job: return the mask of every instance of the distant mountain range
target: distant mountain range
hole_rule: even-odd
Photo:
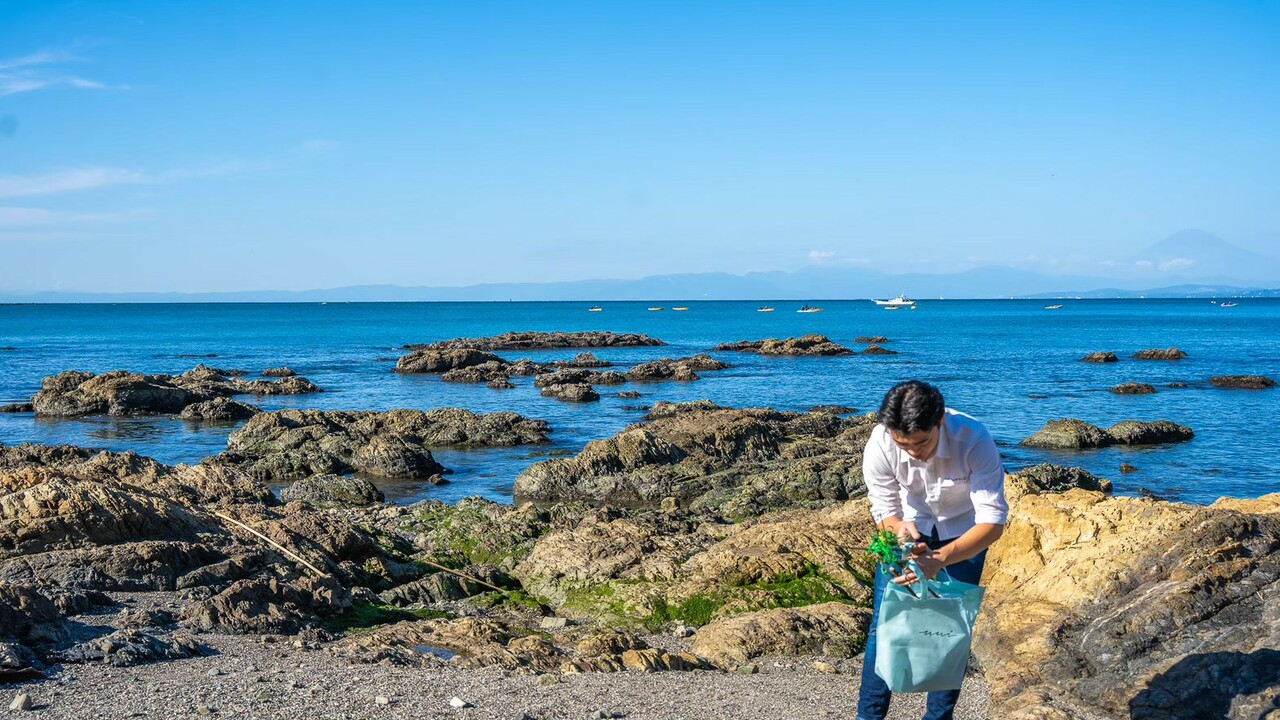
[[[950,274],[892,274],[866,268],[811,266],[791,272],[673,274],[621,280],[600,279],[567,282],[482,284],[462,287],[410,287],[391,285],[368,285],[301,291],[260,291],[189,293],[93,293],[71,292],[0,293],[0,302],[53,303],[82,302],[343,302],[432,301],[556,301],[793,300],[859,299],[907,294],[918,299],[1112,297],[1280,297],[1280,261],[1244,249],[1203,231],[1183,230],[1095,277],[1048,274],[1010,267],[987,266]]]

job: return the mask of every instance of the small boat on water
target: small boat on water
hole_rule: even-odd
[[[688,311],[690,309],[687,307],[673,307],[672,310],[678,312]]]
[[[592,307],[588,308],[588,312],[602,312],[603,308],[596,306],[598,307]]]
[[[666,309],[663,307],[649,307],[648,310],[651,311],[662,311]]]
[[[916,304],[914,300],[909,299],[900,294],[899,296],[889,300],[883,300],[873,299],[873,302],[882,307],[902,307],[913,306]]]
[[[1218,306],[1224,308],[1236,307],[1239,303],[1231,302],[1223,302]]]
[[[764,306],[757,309],[757,312],[768,313],[774,312],[776,310],[772,307],[768,306]]]
[[[1055,304],[1053,305],[1047,305],[1043,307],[1048,310],[1056,310],[1064,308],[1062,304]]]
[[[819,307],[810,306],[806,304],[795,312],[800,313],[819,313],[823,311],[823,308]]]

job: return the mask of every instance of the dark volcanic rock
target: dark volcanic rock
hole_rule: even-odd
[[[628,399],[635,399],[641,397],[641,393],[634,391],[621,391],[616,394],[617,398]]]
[[[486,383],[487,387],[494,389],[514,389],[516,386],[506,378],[496,378]]]
[[[894,355],[898,354],[896,351],[885,348],[878,344],[873,344],[865,348],[862,354],[867,355]]]
[[[494,363],[505,365],[507,361],[491,353],[468,347],[456,348],[420,348],[398,359],[395,373],[441,373],[451,370],[479,365],[483,363]]]
[[[510,376],[510,365],[504,361],[487,361],[476,365],[451,369],[441,374],[441,380],[448,382],[467,383],[477,384],[490,382],[496,380],[504,380]]]
[[[1141,360],[1180,360],[1186,357],[1187,353],[1177,348],[1172,347],[1167,349],[1150,349],[1137,352],[1131,357]]]
[[[862,336],[855,338],[854,342],[866,344],[883,344],[889,342],[889,339],[885,336]]]
[[[1213,386],[1221,388],[1248,389],[1269,389],[1277,386],[1277,382],[1268,377],[1256,375],[1247,375],[1245,376],[1216,376],[1210,379]]]
[[[1120,472],[1127,475],[1139,471],[1139,468],[1127,463],[1122,463],[1120,467]]]
[[[1084,362],[1095,363],[1107,363],[1118,362],[1118,358],[1113,352],[1092,352],[1080,359]]]
[[[1144,395],[1156,393],[1156,389],[1151,384],[1130,382],[1121,384],[1110,389],[1111,393],[1123,395]]]
[[[583,383],[551,384],[542,388],[542,395],[544,396],[572,402],[592,402],[600,400],[600,396],[589,384]]]
[[[288,377],[292,377],[296,375],[294,371],[286,366],[282,367],[265,369],[262,373],[262,377],[274,377],[279,378]]]
[[[576,384],[601,385],[609,386],[624,384],[628,379],[621,374],[613,371],[600,372],[596,370],[579,368],[566,368],[539,375],[535,379],[534,383],[535,387],[543,388],[555,385]]]
[[[593,354],[589,352],[582,352],[569,361],[560,361],[549,364],[556,367],[587,368],[592,368],[611,367],[613,363],[598,358]]]
[[[353,601],[350,593],[336,579],[305,576],[292,581],[269,577],[240,580],[211,598],[188,606],[184,609],[182,621],[187,626],[200,631],[215,631],[239,634],[295,633],[305,628],[318,626],[325,618],[331,618],[351,608]]]
[[[281,492],[281,499],[286,502],[303,501],[318,507],[355,507],[383,503],[384,494],[372,483],[365,479],[326,474],[312,476],[295,482]]]
[[[510,411],[478,415],[462,409],[441,409],[429,411],[397,410],[383,413],[305,410],[288,410],[257,415],[228,439],[228,450],[216,459],[248,470],[256,477],[273,481],[301,479],[316,474],[365,473],[382,477],[424,479],[444,471],[430,453],[430,448],[508,446],[546,443],[549,429],[545,421],[528,419]]]
[[[705,354],[675,359],[662,359],[643,363],[632,368],[625,374],[627,379],[638,382],[652,382],[668,380],[683,381],[692,381],[701,379],[696,370],[711,371],[724,369],[730,366]]]
[[[824,404],[814,406],[809,408],[808,412],[813,413],[818,413],[822,412],[840,415],[857,413],[858,409],[850,406],[835,404]]]
[[[169,635],[138,629],[124,629],[74,646],[56,654],[57,659],[67,663],[84,663],[107,664],[116,667],[127,667],[156,661],[180,659],[210,654],[209,649],[191,638],[180,635]]]
[[[1064,466],[1048,463],[1023,468],[1014,474],[1007,476],[1006,488],[1011,500],[1024,495],[1035,495],[1049,493],[1060,493],[1075,488],[1079,488],[1109,494],[1113,491],[1113,484],[1108,480],[1097,477],[1082,468]]]
[[[688,406],[659,402],[651,411],[648,422],[632,425],[611,439],[590,442],[577,457],[537,462],[516,480],[516,496],[541,501],[580,499],[617,505],[655,505],[671,497],[682,507],[708,507],[731,517],[748,517],[772,510],[801,506],[815,506],[862,494],[861,452],[875,421],[869,418],[843,419],[831,414],[783,413],[765,409],[734,410],[703,403]]]
[[[1190,428],[1163,420],[1151,422],[1123,421],[1105,430],[1076,419],[1050,420],[1041,430],[1021,442],[1023,446],[1056,449],[1078,449],[1107,447],[1114,445],[1141,445],[1181,442],[1193,439],[1194,433]]]
[[[483,338],[463,338],[427,344],[405,345],[405,349],[449,349],[468,348],[484,350],[506,350],[629,347],[659,346],[666,345],[663,341],[641,334],[621,334],[609,332],[512,332],[501,335]]]
[[[9,405],[0,406],[0,413],[29,413],[34,412],[34,405],[31,403],[14,403]]]
[[[228,422],[247,419],[260,412],[259,408],[227,398],[216,398],[216,399],[192,404],[187,406],[181,411],[180,416],[183,420]]]
[[[319,388],[303,377],[288,377],[274,382],[263,380],[246,381],[237,377],[230,377],[223,371],[201,365],[181,375],[146,375],[117,371],[96,375],[84,372],[68,371],[44,379],[41,391],[31,400],[37,415],[54,416],[161,414],[177,414],[189,405],[228,396],[245,394],[264,395],[302,394],[319,392]]]
[[[754,341],[743,341],[719,345],[714,350],[721,351],[754,352],[762,355],[783,356],[833,356],[854,354],[853,350],[830,341],[825,335],[810,334],[799,338],[777,339],[769,339]]]

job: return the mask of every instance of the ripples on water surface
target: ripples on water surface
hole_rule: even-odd
[[[551,448],[575,452],[590,440],[610,436],[641,417],[636,405],[707,398],[726,406],[803,410],[815,404],[840,403],[871,411],[892,383],[914,377],[940,385],[950,405],[984,421],[1001,444],[1010,469],[1045,461],[1079,465],[1113,480],[1123,495],[1146,488],[1194,502],[1210,502],[1220,496],[1253,497],[1280,490],[1273,460],[1280,454],[1280,391],[1215,390],[1207,379],[1221,374],[1263,374],[1280,380],[1280,300],[1245,300],[1228,310],[1203,300],[1066,300],[1063,310],[1045,311],[1043,301],[922,301],[918,310],[885,311],[865,301],[826,302],[822,314],[796,314],[799,303],[775,302],[775,313],[757,313],[758,302],[691,302],[689,312],[648,312],[649,303],[604,303],[602,313],[586,313],[587,303],[0,305],[0,404],[26,400],[38,390],[42,377],[68,369],[179,373],[201,363],[256,372],[285,364],[326,389],[321,395],[261,399],[263,408],[372,409],[462,407],[478,412],[512,410],[552,422],[553,447],[437,452],[438,460],[455,471],[449,485],[429,488],[381,483],[393,499],[437,498],[450,501],[476,494],[509,501],[514,476]],[[703,352],[721,342],[820,333],[849,346],[858,335],[887,335],[896,357],[777,358],[715,353],[735,366],[693,382],[603,388],[600,403],[576,405],[541,397],[529,378],[514,378],[519,388],[505,391],[441,382],[437,376],[401,376],[390,372],[402,344],[495,334],[513,330],[605,330],[651,334],[671,346],[593,351],[618,365]],[[234,425],[202,426],[171,418],[34,419],[31,415],[0,415],[0,440],[135,450],[167,463],[192,462],[221,451]],[[1049,418],[1076,417],[1103,427],[1124,419],[1167,419],[1193,427],[1196,439],[1177,446],[1061,453],[1017,447]],[[1128,360],[1137,349],[1182,347],[1190,356],[1178,363]],[[1151,383],[1160,392],[1149,396],[1115,396],[1107,388],[1128,381]],[[571,358],[578,350],[500,352],[542,361]],[[1122,361],[1102,366],[1078,362],[1086,352],[1115,351]],[[638,389],[644,396],[636,401],[613,397],[619,389]],[[1141,471],[1122,477],[1120,463],[1136,465]],[[1188,382],[1189,389],[1168,389],[1171,382]]]

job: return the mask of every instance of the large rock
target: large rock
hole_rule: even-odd
[[[772,338],[763,340],[728,343],[717,346],[714,350],[721,351],[754,352],[762,355],[783,356],[834,356],[855,354],[853,350],[835,343],[823,335],[811,334],[796,338],[789,338],[781,340]]]
[[[217,461],[248,469],[255,477],[273,481],[295,480],[318,474],[347,474],[359,472],[382,477],[426,479],[442,472],[443,468],[433,457],[429,448],[509,446],[546,443],[549,429],[545,421],[528,419],[510,411],[478,415],[462,409],[440,409],[431,411],[397,410],[383,413],[305,410],[290,410],[258,414],[228,438],[228,449]]]
[[[567,384],[555,384],[543,387],[540,393],[544,396],[571,402],[594,402],[600,399],[598,392],[593,389],[591,385],[584,383],[571,383]]]
[[[564,384],[617,385],[625,383],[627,379],[622,374],[611,371],[602,372],[595,370],[583,368],[562,368],[549,373],[541,374],[535,377],[534,386],[541,388]]]
[[[259,408],[227,398],[217,398],[212,400],[194,403],[183,408],[180,414],[181,419],[201,422],[232,422],[247,419],[260,412]]]
[[[868,418],[845,419],[829,414],[782,413],[766,409],[734,410],[707,404],[688,406],[659,403],[650,414],[648,422],[632,425],[610,439],[590,442],[575,458],[549,460],[536,464],[517,477],[515,492],[520,497],[542,501],[581,499],[625,505],[655,506],[668,497],[681,506],[710,508],[739,518],[797,506],[814,507],[862,494],[861,452],[875,421]]]
[[[1244,389],[1269,389],[1277,386],[1276,381],[1266,376],[1254,375],[1246,375],[1244,376],[1216,376],[1210,379],[1213,386],[1221,388]]]
[[[1110,389],[1111,393],[1122,395],[1144,395],[1156,393],[1156,389],[1151,385],[1146,383],[1127,382],[1116,386]]]
[[[203,466],[165,466],[132,453],[94,452],[72,447],[19,446],[0,448],[0,581],[32,585],[114,590],[174,589],[177,578],[203,565],[222,560],[235,540],[205,511],[238,503],[258,505],[271,500],[270,492],[246,474],[230,468]]]
[[[1079,449],[1108,447],[1114,445],[1145,445],[1181,442],[1193,439],[1194,433],[1191,428],[1163,420],[1151,422],[1123,421],[1105,430],[1076,419],[1049,420],[1042,429],[1021,442],[1023,446],[1053,449]]]
[[[372,483],[362,478],[348,477],[327,474],[312,476],[298,481],[281,491],[281,499],[287,502],[303,501],[317,507],[355,507],[377,504],[384,501],[384,494]]]
[[[41,390],[31,401],[37,415],[50,416],[173,414],[182,412],[187,406],[229,396],[247,394],[260,395],[302,394],[320,392],[319,388],[303,377],[288,377],[274,382],[263,380],[246,381],[238,377],[231,377],[224,371],[201,365],[181,375],[147,375],[118,371],[95,375],[87,372],[67,371],[44,379]]]
[[[428,344],[406,345],[406,349],[416,350],[421,348],[440,349],[452,349],[465,348],[485,350],[508,350],[580,348],[639,347],[666,345],[663,341],[645,335],[637,334],[605,332],[511,332],[496,336],[481,338],[461,338]]]
[[[1100,351],[1090,353],[1080,359],[1083,361],[1097,364],[1118,362],[1118,358],[1115,353],[1111,352]]]
[[[238,634],[295,633],[307,628],[320,626],[324,620],[338,616],[352,607],[353,599],[341,583],[330,577],[301,576],[295,579],[268,577],[239,580],[211,598],[187,606],[183,611],[182,623],[196,630]]]
[[[1132,356],[1134,359],[1145,360],[1180,360],[1186,357],[1187,353],[1175,347],[1171,347],[1166,349],[1151,349],[1139,351]]]
[[[699,355],[675,359],[661,359],[640,364],[630,369],[625,375],[627,379],[639,382],[649,382],[669,380],[690,381],[701,379],[695,371],[721,370],[730,367],[727,363],[717,360],[706,354]]]
[[[493,363],[497,365],[506,365],[507,361],[491,353],[467,347],[457,348],[430,348],[415,349],[412,353],[399,358],[394,372],[410,374],[427,373],[443,373],[447,371],[481,365],[487,363]]]
[[[865,648],[871,609],[843,603],[833,602],[803,607],[765,610],[716,621],[698,630],[690,650],[696,655],[707,659],[723,669],[765,655],[780,655],[817,654],[836,657],[854,657]]]
[[[973,648],[992,691],[993,716],[1015,719],[1218,717],[1259,719],[1280,696],[1280,494],[1253,500],[1221,500],[1208,508],[1136,498],[1112,498],[1102,493],[1073,488],[1063,493],[1028,493],[1014,499],[1004,537],[991,548],[984,577],[987,593]]]
[[[212,650],[193,639],[181,634],[172,635],[139,629],[124,629],[80,643],[55,655],[59,660],[66,663],[84,663],[105,664],[117,667],[127,667],[146,663],[208,655]]]

